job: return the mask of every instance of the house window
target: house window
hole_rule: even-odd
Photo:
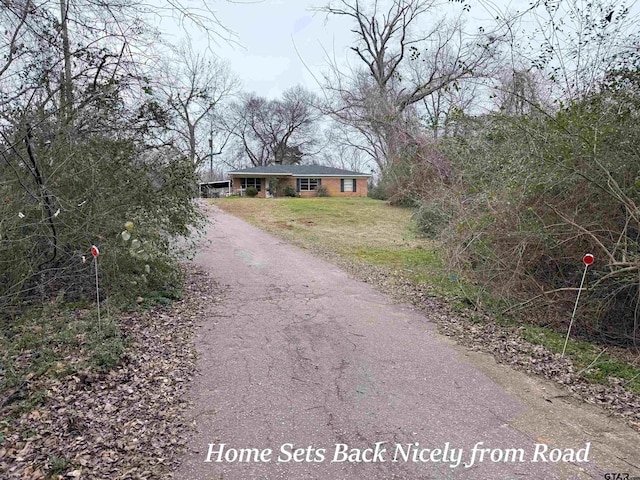
[[[299,178],[297,181],[297,191],[315,191],[321,184],[321,178]]]
[[[251,187],[255,187],[259,193],[262,189],[262,179],[260,178],[241,178],[241,187],[244,191],[247,188]]]
[[[356,192],[356,179],[341,179],[341,192]]]

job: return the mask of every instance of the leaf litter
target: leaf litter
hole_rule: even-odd
[[[118,365],[109,371],[84,370],[62,378],[43,376],[33,380],[28,389],[46,392],[46,398],[37,406],[18,415],[9,416],[10,405],[0,409],[0,477],[8,479],[149,479],[172,478],[171,472],[176,468],[191,428],[186,419],[190,381],[197,368],[197,354],[193,340],[195,326],[205,315],[210,305],[218,300],[219,287],[206,273],[188,266],[183,298],[170,306],[119,314],[121,332],[129,343]]]

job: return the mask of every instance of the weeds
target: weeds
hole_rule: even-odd
[[[61,474],[66,470],[70,463],[68,459],[61,456],[51,455],[49,458],[49,469],[48,473],[53,479],[57,475]]]
[[[41,376],[63,378],[78,371],[86,369],[107,370],[113,368],[120,360],[126,346],[117,324],[113,318],[103,319],[101,328],[98,327],[96,310],[90,309],[74,309],[49,304],[39,307],[33,307],[14,320],[3,322],[0,328],[0,344],[2,348],[1,365],[4,374],[0,392],[4,394],[3,405],[17,404],[17,410],[33,409],[46,400],[47,391],[37,389],[37,381]]]
[[[568,343],[566,353],[585,378],[598,383],[609,384],[612,377],[622,380],[624,387],[640,395],[640,369],[616,359],[605,353],[602,346],[578,340],[573,340]],[[531,343],[543,346],[552,352],[558,354],[562,353],[564,342],[563,334],[547,328],[524,324],[521,328],[521,334],[524,339]]]

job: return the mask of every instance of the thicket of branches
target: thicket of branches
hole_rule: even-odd
[[[0,310],[29,302],[55,299],[95,298],[94,270],[90,249],[92,244],[100,247],[101,294],[136,296],[177,282],[175,237],[189,234],[189,227],[201,221],[192,201],[197,180],[191,155],[173,146],[169,132],[172,125],[171,108],[155,99],[153,71],[159,59],[153,48],[159,34],[143,20],[158,10],[138,1],[103,2],[67,0],[44,1],[8,0],[0,8],[2,35],[0,71]],[[203,14],[179,11],[185,21],[205,22]]]
[[[640,103],[640,92],[627,83],[616,82],[612,85],[602,85],[600,90],[549,115],[528,115],[516,119],[497,115],[485,118],[483,127],[476,127],[475,135],[450,139],[446,150],[455,160],[458,174],[454,199],[447,204],[453,214],[444,235],[451,247],[451,262],[469,270],[476,277],[492,287],[494,294],[521,301],[508,310],[514,312],[533,306],[550,306],[565,312],[572,307],[584,266],[580,260],[585,253],[592,252],[598,261],[587,277],[587,289],[578,316],[578,330],[584,335],[608,342],[636,343],[640,332],[638,295],[640,286],[640,177],[639,136],[637,128]]]
[[[561,327],[571,312],[583,270],[582,256],[589,251],[597,257],[596,265],[590,269],[578,316],[578,332],[585,336],[619,344],[637,344],[640,334],[640,202],[640,141],[637,128],[640,112],[640,45],[629,10],[619,2],[570,0],[533,3],[523,12],[500,11],[492,2],[481,2],[497,21],[471,36],[465,35],[461,22],[440,21],[426,33],[416,28],[418,20],[436,12],[434,3],[417,0],[398,0],[390,3],[343,0],[330,3],[323,11],[352,18],[356,43],[353,49],[357,67],[346,74],[335,69],[327,77],[328,113],[360,136],[353,146],[369,154],[381,168],[381,180],[372,193],[380,197],[415,207],[417,221],[424,234],[445,240],[452,269],[464,269],[470,277],[508,303],[510,313],[546,306],[545,321]]]
[[[624,5],[608,2],[582,2],[574,0],[546,6],[534,12],[540,24],[544,48],[527,69],[515,70],[510,79],[497,86],[500,100],[498,112],[468,120],[466,133],[447,139],[441,147],[456,164],[455,201],[449,203],[451,221],[443,234],[449,243],[452,263],[462,267],[491,288],[494,293],[511,300],[510,313],[548,306],[545,322],[564,326],[575,299],[583,270],[582,256],[589,251],[595,255],[598,263],[590,269],[577,318],[577,331],[583,336],[610,343],[637,345],[640,335],[640,269],[639,204],[640,138],[636,127],[640,113],[640,77],[637,33],[624,30],[632,22]]]
[[[237,167],[252,166],[264,166],[272,164],[297,164],[302,162],[304,156],[314,156],[318,139],[317,130],[320,114],[314,105],[317,103],[315,94],[302,86],[298,85],[283,91],[282,98],[269,100],[254,93],[245,93],[237,100],[231,103],[220,119],[221,128],[227,132],[229,140],[230,163]]]

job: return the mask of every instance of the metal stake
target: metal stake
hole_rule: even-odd
[[[99,252],[98,248],[94,245],[91,246],[91,252],[94,258],[95,272],[96,293],[97,305],[98,319],[99,331],[101,331],[101,326],[100,303],[99,294],[98,271],[98,258]]]
[[[565,352],[568,341],[574,320],[577,309],[578,304],[583,286],[588,268],[594,261],[594,256],[591,254],[585,254],[583,260],[585,267],[580,285],[578,292],[571,319],[567,334],[565,340],[561,356],[564,357]]]

